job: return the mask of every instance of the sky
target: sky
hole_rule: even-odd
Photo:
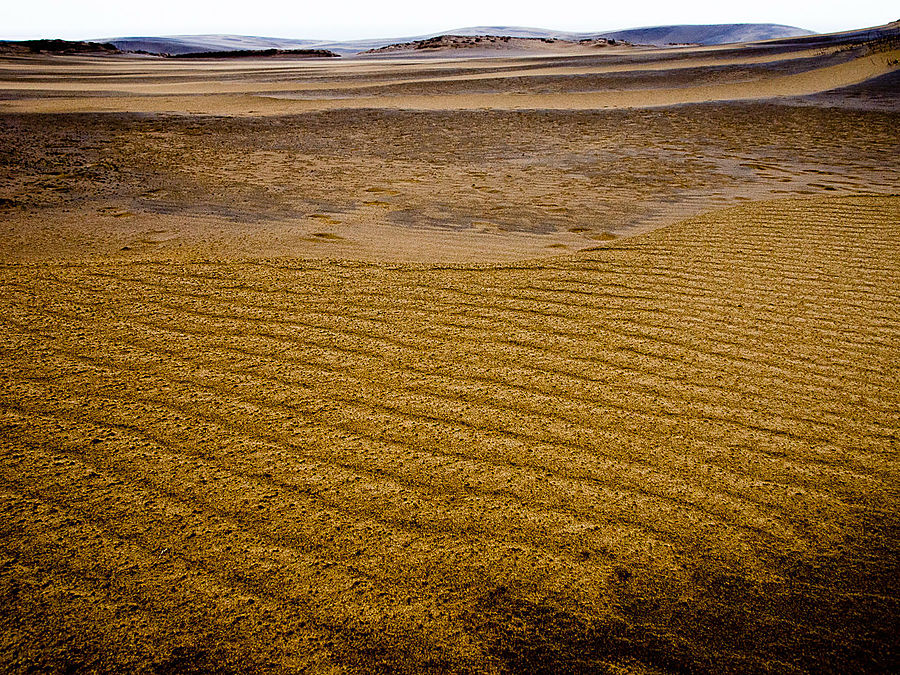
[[[441,2],[406,0],[237,0],[158,0],[134,2],[123,0],[0,0],[0,39],[50,38],[83,39],[110,37],[219,33],[294,38],[352,39],[413,36],[478,25],[526,26],[578,32],[590,32],[656,25],[710,23],[779,23],[825,32],[874,26],[900,19],[900,7],[895,0],[756,0],[733,2],[718,0],[648,0],[637,2],[590,0],[497,0],[448,0]]]

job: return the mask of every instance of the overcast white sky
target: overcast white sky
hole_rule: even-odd
[[[0,0],[0,38],[15,39],[43,37],[84,38],[211,33],[227,33],[275,37],[344,39],[417,35],[476,25],[515,25],[587,32],[666,24],[770,22],[792,25],[823,32],[873,26],[900,19],[900,5],[894,0],[680,0],[648,0],[636,2],[585,0],[499,0],[449,0],[433,2],[426,0],[312,0],[140,0]]]

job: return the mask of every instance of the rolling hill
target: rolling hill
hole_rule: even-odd
[[[815,34],[805,29],[774,24],[721,24],[717,25],[680,25],[630,29],[615,31],[578,33],[509,26],[483,26],[460,28],[420,36],[383,38],[347,41],[337,41],[211,34],[197,35],[142,37],[118,37],[104,40],[123,50],[173,54],[214,51],[270,49],[325,49],[342,54],[352,54],[393,44],[427,39],[447,34],[467,36],[496,35],[524,38],[552,38],[566,40],[597,39],[602,38],[622,40],[638,44],[664,45],[671,43],[691,43],[709,45],[811,35]]]

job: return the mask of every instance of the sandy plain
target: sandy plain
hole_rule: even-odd
[[[183,63],[142,58],[28,57],[0,61],[0,512],[0,665],[10,672],[889,672],[898,665],[900,448],[900,225],[897,50],[892,44],[779,42],[766,45],[662,50],[615,48],[584,54],[513,54],[488,58],[381,58]]]

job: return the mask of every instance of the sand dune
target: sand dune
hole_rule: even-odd
[[[466,59],[321,62],[312,65],[307,61],[268,63],[251,59],[214,67],[207,63],[172,66],[171,61],[119,59],[113,61],[41,59],[13,63],[0,70],[0,112],[160,112],[227,115],[284,115],[319,110],[358,108],[430,110],[519,109],[576,110],[662,106],[710,101],[755,100],[788,96],[804,96],[853,85],[897,70],[899,51],[893,43],[883,41],[876,50],[870,44],[848,45],[836,37],[832,48],[818,43],[813,52],[800,41],[793,50],[780,43],[761,43],[751,49],[704,48],[656,51],[635,55],[632,49],[609,47],[597,55],[530,57],[515,59]],[[689,67],[706,69],[685,79]],[[555,78],[551,83],[537,78]]]
[[[864,673],[895,671],[900,597],[900,464],[900,169],[896,43],[817,38],[753,45],[499,58],[209,62],[44,56],[0,59],[0,669],[7,672]]]

